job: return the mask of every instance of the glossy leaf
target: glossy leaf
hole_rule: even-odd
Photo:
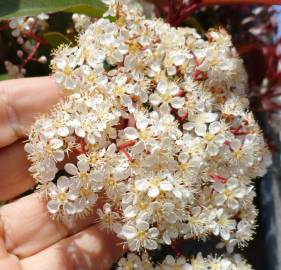
[[[10,79],[10,78],[9,74],[0,74],[0,81],[6,80]]]
[[[57,48],[59,45],[64,44],[70,44],[71,42],[68,37],[67,37],[61,33],[57,32],[49,32],[43,35],[43,36],[46,41],[54,48]]]
[[[61,11],[82,13],[91,16],[97,17],[101,17],[106,9],[106,7],[101,0],[0,0],[0,20],[12,18],[22,16],[35,16],[41,13],[51,13]]]

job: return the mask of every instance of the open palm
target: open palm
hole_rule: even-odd
[[[0,270],[103,270],[110,269],[111,266],[123,252],[122,246],[117,244],[119,240],[113,235],[101,230],[94,222],[97,218],[93,215],[83,220],[73,220],[66,223],[51,220],[46,208],[45,202],[36,193],[21,198],[0,208]],[[0,201],[9,200],[15,198],[32,187],[34,183],[28,171],[29,164],[26,158],[26,154],[23,149],[23,141],[28,129],[38,114],[47,112],[63,95],[52,79],[48,77],[42,77],[5,81],[0,83]]]

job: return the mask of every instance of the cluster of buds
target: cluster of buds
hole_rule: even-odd
[[[103,228],[117,234],[131,252],[144,252],[156,249],[162,245],[171,245],[175,239],[203,239],[214,234],[230,253],[236,245],[243,246],[251,239],[254,232],[257,212],[253,203],[255,193],[252,179],[263,176],[272,161],[260,129],[248,107],[248,100],[245,93],[247,86],[247,77],[242,61],[233,47],[230,37],[223,29],[211,29],[204,40],[193,28],[175,28],[159,19],[148,19],[143,15],[141,6],[134,2],[106,1],[109,7],[103,18],[94,22],[79,36],[77,46],[73,47],[63,46],[57,50],[51,63],[54,78],[58,84],[68,95],[63,101],[56,105],[50,114],[40,117],[31,128],[29,140],[25,147],[32,165],[29,169],[48,201],[47,206],[52,217],[62,219],[82,217],[95,210]],[[238,262],[210,257],[202,260],[203,265],[233,265],[234,270]],[[182,263],[182,259],[173,260],[168,256],[161,269],[173,269],[164,265]],[[191,267],[185,261],[186,267],[175,269],[207,269]],[[123,260],[119,264],[119,269],[143,269],[122,267]],[[143,260],[132,255],[126,260]],[[233,269],[228,268],[208,268],[213,269]]]
[[[11,78],[16,78],[23,77],[26,72],[25,65],[31,61],[35,61],[43,64],[47,63],[47,59],[45,55],[36,55],[39,48],[42,44],[46,44],[46,41],[41,37],[40,33],[44,32],[48,27],[47,21],[49,18],[48,14],[43,13],[35,17],[20,17],[12,19],[8,22],[8,27],[12,30],[11,35],[15,38],[17,43],[21,48],[16,52],[17,56],[20,60],[20,64],[16,65],[9,61],[5,61],[5,67],[8,73]]]

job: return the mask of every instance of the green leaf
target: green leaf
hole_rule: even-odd
[[[22,16],[35,16],[41,13],[52,13],[61,11],[70,12],[82,13],[90,16],[97,17],[101,17],[104,12],[105,12],[106,8],[105,4],[103,4],[101,0],[0,0],[0,20],[12,18]]]
[[[44,39],[54,48],[57,48],[59,45],[64,44],[69,44],[71,43],[70,39],[61,33],[57,32],[48,32],[43,35]]]
[[[201,35],[204,35],[205,32],[202,26],[199,21],[195,18],[190,16],[191,17],[188,17],[185,21],[185,22],[187,25],[187,26],[195,28]]]
[[[6,80],[10,79],[10,75],[8,74],[0,74],[0,81]]]

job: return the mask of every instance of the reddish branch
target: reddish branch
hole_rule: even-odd
[[[228,179],[222,176],[218,175],[215,174],[210,172],[208,175],[216,182],[219,182],[224,184],[227,183]]]

